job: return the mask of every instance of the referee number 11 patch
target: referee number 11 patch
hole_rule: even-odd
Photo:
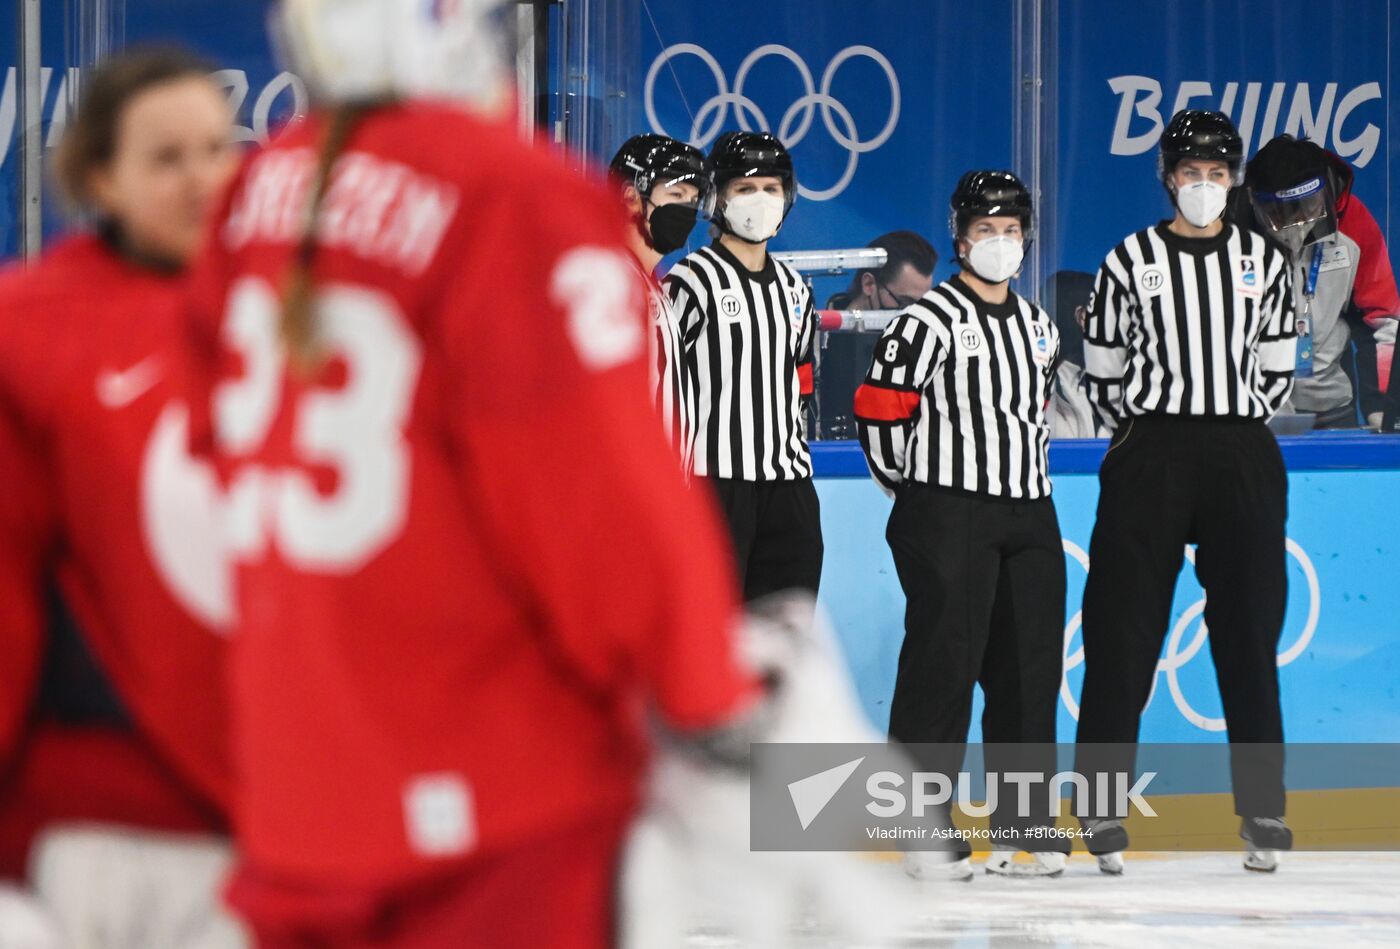
[[[1134,280],[1142,296],[1149,297],[1160,295],[1166,291],[1167,281],[1163,267],[1155,263],[1135,265],[1133,269]]]
[[[979,329],[972,325],[966,324],[955,330],[956,350],[959,357],[964,358],[976,357],[982,355],[986,348],[983,337]]]

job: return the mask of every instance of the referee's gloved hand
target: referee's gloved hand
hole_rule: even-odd
[[[771,684],[770,700],[746,720],[718,736],[662,749],[655,762],[651,800],[630,841],[624,868],[622,949],[657,949],[683,945],[689,932],[723,929],[747,946],[769,948],[788,944],[795,925],[813,922],[836,937],[836,945],[875,944],[906,929],[918,911],[896,865],[878,863],[863,853],[750,851],[749,742],[813,742],[884,743],[884,738],[862,711],[832,631],[819,617],[811,597],[783,597],[758,605],[746,634],[747,657]]]

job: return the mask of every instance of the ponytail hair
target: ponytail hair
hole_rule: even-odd
[[[312,272],[317,253],[320,216],[335,167],[343,154],[354,130],[366,110],[366,106],[347,105],[336,108],[330,115],[320,146],[314,183],[301,234],[283,290],[280,332],[294,371],[308,376],[320,366],[323,356],[318,347]]]

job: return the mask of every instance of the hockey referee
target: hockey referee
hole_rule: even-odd
[[[710,217],[719,236],[714,243],[687,256],[666,276],[665,287],[681,326],[683,357],[696,400],[692,473],[711,482],[730,527],[740,585],[747,600],[790,589],[818,590],[823,557],[819,507],[804,426],[805,404],[811,394],[816,315],[808,288],[796,273],[767,253],[767,242],[778,232],[795,202],[797,185],[790,154],[777,138],[764,132],[729,132],[717,139],[706,161],[712,184]]]
[[[990,743],[1037,743],[1044,760],[1029,748],[1007,762],[1004,748],[986,748],[991,771],[1053,773],[1066,587],[1062,542],[1048,475],[1049,423],[1045,412],[1060,346],[1055,324],[1044,310],[1010,290],[1008,281],[1019,271],[1032,225],[1032,198],[1015,175],[998,170],[964,174],[951,199],[950,227],[961,270],[896,317],[880,339],[866,380],[855,396],[855,415],[872,476],[895,499],[886,532],[908,606],[890,717],[890,737],[906,744],[937,743],[911,749],[928,770],[954,776],[961,768],[976,683],[984,688],[983,741]],[[989,874],[1055,876],[1063,871],[1071,842],[1042,832],[1054,824],[1048,810],[1024,821],[1009,817],[1010,807],[996,810]],[[951,863],[921,852],[907,855],[910,875],[966,878],[972,874],[966,847]],[[1029,863],[1014,860],[1018,849],[1034,854]]]
[[[1223,222],[1228,190],[1238,183],[1243,143],[1232,122],[1222,113],[1190,110],[1176,114],[1161,137],[1159,173],[1176,209],[1174,219],[1137,232],[1112,249],[1098,272],[1085,328],[1086,384],[1097,407],[1117,430],[1100,470],[1100,495],[1083,606],[1084,677],[1078,732],[1081,772],[1131,771],[1141,712],[1151,692],[1186,544],[1197,544],[1195,570],[1206,594],[1205,619],[1231,744],[1234,798],[1250,869],[1272,870],[1293,839],[1284,818],[1283,733],[1276,660],[1286,602],[1285,533],[1287,481],[1280,451],[1265,422],[1285,403],[1292,386],[1296,347],[1290,271],[1285,255],[1261,235]],[[1078,811],[1094,836],[1087,842],[1105,872],[1120,873],[1128,836],[1110,802],[1092,800]]]
[[[698,207],[708,192],[709,180],[702,153],[694,147],[659,134],[641,134],[627,140],[610,162],[610,174],[622,192],[622,199],[633,225],[626,240],[646,285],[653,332],[649,364],[654,401],[674,449],[689,470],[694,410],[693,396],[681,357],[681,327],[656,279],[654,271],[664,256],[683,248],[697,221]]]

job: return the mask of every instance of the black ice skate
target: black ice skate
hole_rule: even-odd
[[[1087,850],[1097,858],[1099,869],[1104,873],[1110,875],[1122,875],[1124,868],[1122,853],[1129,846],[1129,836],[1121,820],[1115,819],[1086,820],[1082,825],[1087,833],[1085,840]]]
[[[1244,868],[1258,872],[1275,872],[1281,860],[1281,852],[1291,850],[1293,845],[1293,834],[1281,818],[1254,818],[1242,819],[1240,835],[1247,845]]]

